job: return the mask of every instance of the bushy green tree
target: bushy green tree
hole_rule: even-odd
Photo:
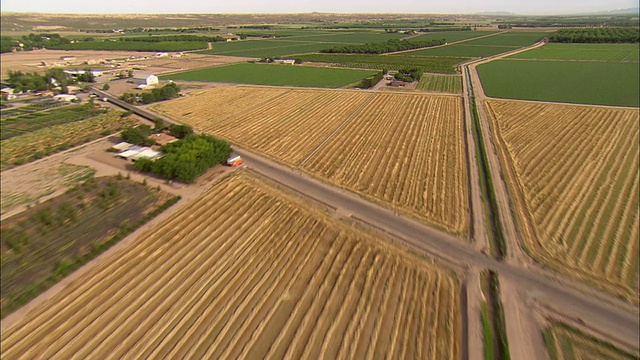
[[[154,161],[139,159],[134,166],[137,170],[145,172],[151,172],[159,176],[167,179],[176,180],[187,183],[193,182],[199,176],[212,166],[223,162],[227,159],[231,152],[230,144],[207,135],[195,135],[191,134],[178,141],[164,145],[161,149],[166,156]]]
[[[122,131],[121,138],[125,141],[132,144],[144,146],[149,146],[155,144],[154,140],[147,138],[152,132],[151,128],[147,125],[139,125],[136,127],[128,128]]]

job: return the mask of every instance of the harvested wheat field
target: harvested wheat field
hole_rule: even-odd
[[[461,98],[455,96],[364,92],[357,91],[296,89],[236,86],[219,88],[194,93],[190,96],[154,106],[153,110],[212,134],[280,161],[418,218],[449,232],[462,235],[468,231],[469,215]]]
[[[602,360],[637,360],[638,357],[628,353],[602,340],[593,337],[565,324],[554,322],[543,333],[547,347],[551,360],[593,359]]]
[[[638,129],[639,113],[637,109],[609,108],[590,106],[490,100],[487,105],[499,143],[502,158],[518,217],[520,234],[528,251],[537,259],[545,264],[598,285],[620,296],[638,300],[638,268],[639,174]]]
[[[64,288],[54,297],[26,315],[22,321],[2,332],[3,359],[36,358],[143,359],[147,358],[198,359],[324,358],[328,359],[385,358],[458,359],[461,355],[461,322],[460,283],[453,273],[356,225],[338,220],[314,205],[281,190],[256,175],[240,172],[221,179],[198,199],[187,205],[172,218],[154,228]]]

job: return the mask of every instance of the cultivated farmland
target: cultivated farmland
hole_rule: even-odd
[[[640,103],[639,96],[640,71],[638,62],[565,61],[508,60],[498,60],[479,65],[477,69],[487,96],[514,99],[550,101],[559,102],[637,107]]]
[[[440,92],[460,94],[462,91],[461,77],[459,76],[438,75],[430,74],[424,74],[415,88],[426,91],[435,92]]]
[[[452,233],[465,234],[468,228],[467,186],[460,98],[455,96],[317,90],[226,87],[195,94],[189,97],[157,105],[153,109],[197,128],[301,169],[321,178],[408,213]]]
[[[104,359],[119,358],[311,358],[356,359],[384,358],[457,359],[461,357],[460,283],[454,275],[431,261],[409,252],[362,228],[337,220],[318,208],[278,189],[264,180],[245,173],[225,177],[168,221],[155,227],[64,288],[55,297],[30,311],[21,322],[3,330],[2,347],[5,359],[30,358],[66,359],[71,357]]]
[[[581,331],[562,323],[552,323],[544,332],[545,341],[551,360],[578,359],[620,360],[637,360],[638,357],[621,350],[611,344],[583,333]]]
[[[633,61],[638,62],[640,53],[639,44],[576,44],[554,43],[549,43],[541,47],[509,56],[508,59],[533,59],[556,60],[595,60],[618,61]]]
[[[121,117],[119,111],[110,111],[104,114],[69,123],[65,123],[43,128],[1,141],[2,150],[0,166],[3,170],[22,163],[40,158],[53,152],[67,149],[77,144],[89,141],[117,131],[137,121],[129,117]]]
[[[337,88],[358,82],[365,78],[376,74],[375,70],[371,71],[347,69],[332,69],[273,64],[256,64],[242,63],[227,66],[202,69],[162,76],[162,79],[235,83],[267,85],[281,85]]]
[[[457,64],[469,59],[465,57],[431,57],[421,56],[391,55],[355,54],[302,54],[295,57],[304,61],[313,62],[330,63],[339,66],[353,68],[397,70],[401,68],[406,68],[417,67],[427,72],[442,73],[455,73]]]
[[[553,268],[580,278],[629,299],[638,299],[638,224],[639,220],[638,131],[639,113],[637,109],[615,109],[600,107],[489,100],[488,110],[495,127],[498,144],[519,224],[520,235],[529,253],[539,261]]]
[[[514,50],[521,47],[533,44],[543,38],[548,33],[540,32],[521,32],[510,31],[491,36],[488,36],[459,43],[408,52],[405,55],[440,56],[480,57],[486,57]]]

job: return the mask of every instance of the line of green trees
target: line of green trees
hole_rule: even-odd
[[[41,91],[53,89],[59,86],[60,88],[60,93],[68,93],[68,85],[77,83],[79,81],[90,82],[94,82],[94,76],[89,72],[82,76],[75,78],[69,75],[59,68],[53,68],[47,70],[44,75],[39,74],[35,72],[30,72],[24,73],[20,71],[9,71],[8,76],[6,80],[9,86],[19,92],[26,92],[27,90],[34,91]]]
[[[120,99],[126,102],[133,104],[149,104],[155,102],[171,99],[179,96],[180,87],[173,82],[171,82],[159,88],[155,88],[138,94],[136,93],[126,92],[121,95]]]
[[[433,40],[415,41],[395,39],[392,39],[385,42],[375,43],[358,44],[338,46],[329,49],[319,50],[323,53],[343,53],[366,54],[380,54],[399,51],[430,47],[445,44],[445,39]]]
[[[208,135],[200,135],[190,134],[183,139],[165,145],[160,148],[165,154],[165,156],[154,161],[142,158],[136,161],[134,165],[135,169],[142,172],[149,172],[166,179],[175,180],[186,183],[190,183],[205,172],[214,165],[224,163],[231,153],[231,148],[229,144],[223,141]]]
[[[383,77],[385,72],[387,71],[383,70],[374,75],[366,78],[361,81],[360,87],[366,89],[366,88],[370,88],[376,85]]]
[[[219,36],[207,36],[185,35],[164,35],[160,36],[140,36],[122,37],[117,39],[118,41],[141,42],[187,42],[191,41],[200,42],[225,42],[226,38]]]
[[[613,28],[586,28],[560,29],[549,35],[549,41],[559,43],[636,43],[640,42],[640,28],[625,28],[615,27]]]

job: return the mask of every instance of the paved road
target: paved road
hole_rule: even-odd
[[[495,260],[476,251],[470,243],[405,217],[396,215],[393,211],[372,203],[346,191],[331,186],[300,172],[275,163],[262,157],[242,149],[234,149],[244,158],[251,169],[297,192],[301,193],[359,221],[366,223],[387,233],[393,237],[426,253],[454,264],[462,264],[494,270],[522,289],[525,289],[541,303],[548,303],[559,309],[566,309],[568,315],[584,321],[587,325],[592,324],[603,334],[638,351],[639,323],[637,308],[602,293],[592,296],[587,296],[582,292],[567,285],[550,278],[540,272]]]

